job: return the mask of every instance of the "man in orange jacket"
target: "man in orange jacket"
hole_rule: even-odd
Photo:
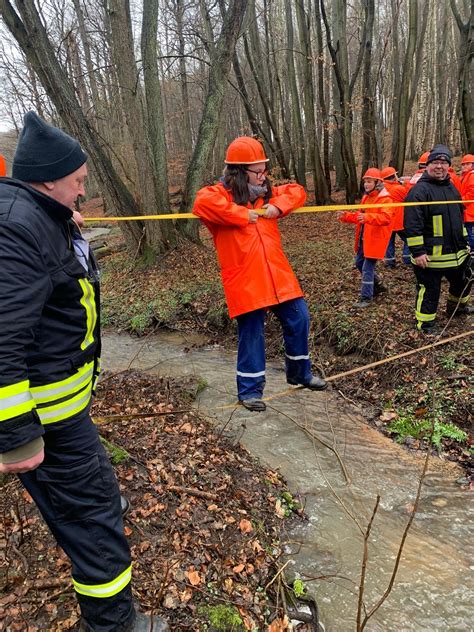
[[[396,266],[395,247],[395,242],[397,233],[403,241],[403,251],[402,258],[405,265],[410,265],[410,252],[405,239],[403,231],[404,206],[392,207],[394,217],[393,222],[392,233],[385,256],[385,266],[392,269]],[[403,202],[409,190],[402,182],[398,180],[396,170],[392,167],[386,167],[381,172],[384,184],[393,202]]]
[[[461,192],[463,200],[474,200],[474,154],[467,154],[462,158],[461,165],[462,174],[461,177]],[[468,234],[468,240],[472,256],[474,252],[474,202],[464,205],[464,221]]]
[[[211,232],[217,252],[225,294],[230,316],[237,319],[238,329],[237,385],[239,402],[248,409],[259,412],[267,407],[262,399],[265,382],[265,353],[264,324],[266,311],[270,309],[282,323],[286,355],[286,374],[288,383],[302,385],[313,390],[321,390],[327,386],[323,379],[312,375],[308,349],[309,315],[302,291],[282,248],[278,225],[278,221],[303,204],[307,195],[300,185],[292,183],[273,187],[267,177],[268,162],[261,144],[252,137],[239,137],[230,144],[226,153],[224,175],[217,184],[202,188],[197,194],[193,210]]]
[[[374,204],[381,204],[378,208],[363,209],[353,212],[345,212],[338,218],[342,222],[356,224],[356,228],[354,250],[356,255],[355,264],[362,276],[361,283],[360,298],[358,302],[353,305],[357,308],[365,308],[369,306],[375,296],[385,290],[380,278],[375,271],[377,260],[384,258],[392,232],[393,214],[391,207],[387,208],[383,205],[393,202],[388,192],[385,188],[380,170],[376,168],[368,168],[363,177],[363,183],[365,194],[361,201],[361,205]]]

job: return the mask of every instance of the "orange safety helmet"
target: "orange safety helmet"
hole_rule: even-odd
[[[461,164],[474,163],[474,154],[466,154],[466,155],[462,157]]]
[[[6,176],[6,163],[4,158],[0,153],[0,177],[2,177]]]
[[[420,157],[418,161],[418,164],[421,164],[426,165],[429,157],[430,153],[429,151],[425,151]]]
[[[396,176],[397,172],[394,167],[389,166],[381,170],[381,176],[384,180],[392,176]]]
[[[368,168],[362,177],[362,179],[369,178],[371,178],[381,180],[383,179],[381,175],[381,171],[377,168]]]
[[[261,162],[266,162],[270,159],[266,157],[264,149],[261,143],[252,137],[242,136],[231,142],[227,149],[225,160],[225,164],[255,164]]]

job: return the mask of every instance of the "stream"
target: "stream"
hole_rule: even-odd
[[[368,611],[386,589],[414,499],[423,464],[423,456],[410,453],[365,423],[357,407],[343,399],[334,386],[323,393],[288,388],[282,362],[268,362],[265,397],[270,397],[266,413],[253,413],[235,406],[235,371],[236,355],[216,347],[193,349],[193,345],[202,341],[196,336],[163,332],[143,339],[111,333],[103,335],[103,368],[116,371],[132,366],[161,376],[199,376],[208,384],[194,404],[218,425],[235,434],[242,445],[265,465],[281,472],[293,493],[302,495],[308,519],[286,533],[291,572],[302,576],[318,603],[321,621],[326,632],[351,632],[355,630],[359,581],[363,548],[363,534],[371,517],[377,496],[381,498],[368,543],[368,557],[364,597]],[[464,474],[457,465],[432,456],[422,492],[420,506],[408,535],[394,587],[387,600],[369,621],[365,629],[372,632],[436,631],[457,632],[474,630],[473,585],[474,555],[471,496],[454,482]],[[350,477],[348,485],[335,454],[298,427],[303,426],[337,449]]]

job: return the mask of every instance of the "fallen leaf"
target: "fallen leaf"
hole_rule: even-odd
[[[195,586],[201,583],[201,578],[198,572],[196,571],[189,571],[185,573],[187,574],[186,575],[192,585]]]
[[[239,524],[239,529],[240,529],[242,533],[250,533],[253,529],[252,525],[250,521],[245,519],[242,519]]]

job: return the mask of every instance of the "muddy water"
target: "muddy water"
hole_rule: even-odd
[[[365,425],[356,407],[346,402],[334,391],[315,393],[302,390],[288,391],[281,365],[277,363],[267,366],[268,411],[262,414],[251,413],[240,407],[234,410],[235,355],[216,348],[185,351],[197,339],[164,333],[145,341],[108,333],[104,338],[104,367],[115,371],[131,365],[161,375],[198,375],[209,383],[196,404],[218,424],[235,433],[246,448],[270,467],[279,469],[293,490],[304,496],[309,519],[288,534],[288,547],[294,572],[306,577],[318,601],[322,621],[327,632],[354,631],[363,539],[361,533],[369,521],[377,494],[382,498],[370,535],[365,600],[369,610],[388,585],[402,533],[415,497],[422,461]],[[453,464],[432,458],[423,491],[421,505],[408,537],[394,588],[389,598],[367,625],[366,630],[390,632],[411,631],[472,631],[474,627],[473,587],[474,551],[472,532],[472,497],[454,484],[463,472]],[[347,485],[335,454],[306,434],[296,423],[309,429],[331,445],[335,443],[352,480]]]

